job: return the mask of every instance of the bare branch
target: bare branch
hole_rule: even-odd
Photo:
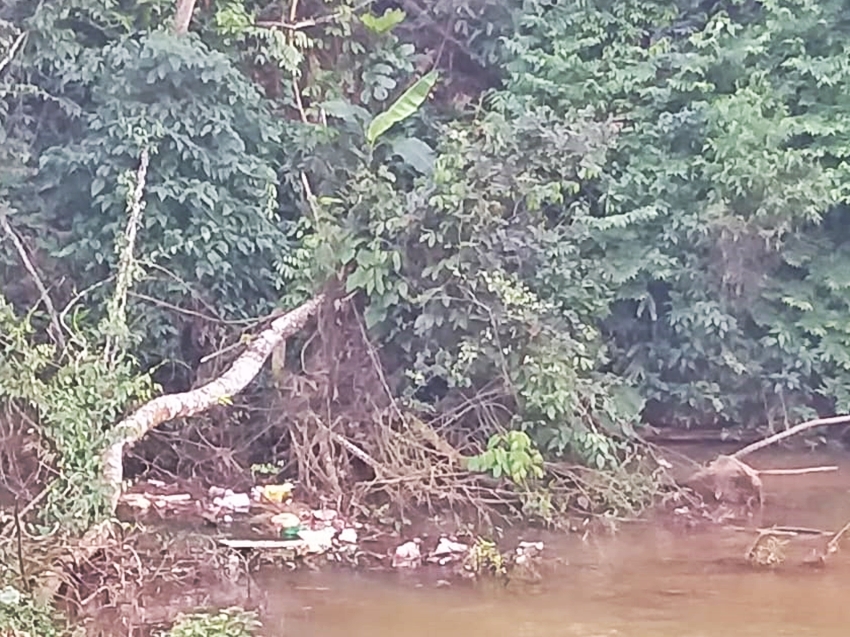
[[[746,446],[733,454],[732,457],[739,459],[749,454],[762,449],[794,435],[815,427],[843,424],[850,424],[850,415],[843,415],[826,418],[816,419],[799,424],[788,429]]]
[[[8,237],[13,244],[25,268],[32,278],[39,291],[41,300],[44,304],[49,314],[52,331],[55,339],[60,348],[64,349],[65,343],[61,324],[49,293],[28,255],[25,247],[22,241],[12,227],[4,213],[0,213],[0,224]]]
[[[0,73],[9,65],[26,37],[26,32],[21,32],[18,36],[7,53],[0,62]]]
[[[137,169],[135,186],[129,202],[129,216],[124,236],[124,241],[120,251],[120,257],[116,279],[116,287],[108,306],[108,316],[113,328],[126,325],[126,299],[133,280],[134,253],[139,223],[144,209],[143,198],[149,164],[150,155],[147,148],[142,148],[139,165]],[[108,361],[113,351],[113,343],[109,338],[104,348],[104,356]]]
[[[839,470],[838,466],[817,466],[794,469],[776,469],[756,470],[760,476],[769,475],[783,476],[794,475],[801,475],[815,473],[834,472]]]

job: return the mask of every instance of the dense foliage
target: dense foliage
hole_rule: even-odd
[[[101,370],[89,363],[94,391],[64,404],[50,389],[66,380],[45,370],[56,351],[20,352],[41,339],[19,324],[46,326],[50,317],[7,232],[0,255],[0,281],[5,297],[0,372],[4,399],[58,398],[38,406],[56,427],[47,431],[59,454],[91,452],[62,442],[86,409],[97,412],[86,425],[100,434],[128,402],[146,392],[123,365],[189,370],[178,377],[157,376],[167,389],[185,388],[195,381],[200,359],[230,340],[253,317],[300,302],[338,276],[358,303],[394,394],[409,410],[441,415],[468,399],[491,405],[459,425],[498,451],[500,428],[522,429],[534,442],[528,465],[497,470],[524,478],[538,471],[537,452],[571,455],[600,467],[618,463],[619,441],[640,421],[687,426],[791,421],[811,412],[850,409],[849,252],[845,224],[850,212],[850,5],[844,0],[639,0],[549,1],[442,0],[430,4],[326,0],[285,7],[248,0],[199,3],[188,35],[170,33],[172,2],[91,0],[56,3],[9,0],[0,5],[0,51],[10,53],[0,76],[0,215],[26,242],[32,259],[74,329],[97,344],[124,235],[132,174],[143,150],[151,153],[132,289],[127,299],[126,357]],[[104,404],[93,399],[120,366],[120,386]],[[483,446],[474,467],[493,471],[498,464]]]
[[[842,316],[847,307],[842,218],[848,214],[848,58],[846,2],[651,3],[647,2],[525,4],[519,35],[508,43],[511,56],[506,102],[515,110],[543,103],[561,116],[583,107],[622,118],[624,126],[601,174],[584,188],[581,204],[600,217],[648,212],[645,222],[625,224],[616,240],[606,244],[603,265],[618,273],[616,297],[604,324],[617,345],[613,369],[640,384],[645,397],[682,422],[741,422],[773,417],[792,418],[819,396],[846,412],[847,335]]]

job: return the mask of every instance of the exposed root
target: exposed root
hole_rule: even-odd
[[[34,506],[33,501],[43,497],[45,488],[49,481],[49,469],[45,463],[49,456],[49,450],[44,447],[35,432],[38,428],[30,413],[13,401],[7,401],[0,412],[0,504],[27,503],[20,512],[23,517]]]
[[[58,549],[61,539],[53,537],[48,540],[26,537],[23,545],[31,579],[37,578],[38,586],[33,593],[37,599],[54,601],[72,619],[78,622],[87,617],[96,617],[98,621],[111,626],[123,625],[127,634],[149,634],[152,628],[166,628],[180,612],[190,611],[201,605],[242,605],[249,608],[263,602],[256,598],[256,588],[251,586],[246,564],[238,552],[219,547],[213,538],[197,534],[160,535],[141,528],[125,530],[104,523],[86,537],[88,551],[75,550],[74,556],[68,549]],[[156,598],[156,604],[148,606],[142,600]],[[52,565],[45,577],[44,564]],[[88,634],[99,634],[95,629]]]

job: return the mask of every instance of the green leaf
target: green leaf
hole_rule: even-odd
[[[436,155],[429,145],[417,138],[401,138],[392,141],[392,150],[393,154],[398,156],[407,164],[423,175],[429,175],[433,170]]]
[[[398,9],[389,9],[381,16],[376,16],[370,13],[366,13],[360,17],[361,21],[367,28],[376,33],[381,34],[388,32],[403,21],[406,17],[406,13],[402,10]]]
[[[364,288],[367,283],[370,271],[365,268],[359,267],[349,275],[346,281],[346,292],[351,292],[357,289]]]
[[[373,144],[377,139],[394,125],[413,115],[422,105],[438,79],[437,71],[432,71],[423,77],[407,90],[386,110],[375,117],[369,125],[366,137],[369,144]]]
[[[361,126],[364,126],[371,118],[369,111],[362,107],[351,103],[348,100],[338,99],[327,101],[321,104],[321,108],[325,111],[326,114],[341,120]]]
[[[383,321],[386,317],[386,311],[377,304],[373,303],[368,306],[364,312],[364,321],[368,329],[371,329]]]
[[[92,182],[90,191],[91,197],[95,197],[103,191],[106,185],[105,180],[101,177],[96,177]]]

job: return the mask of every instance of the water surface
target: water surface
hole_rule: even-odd
[[[268,613],[264,621],[269,636],[328,637],[530,637],[534,636],[727,637],[766,637],[787,636],[846,637],[850,634],[850,542],[820,570],[803,567],[800,558],[817,545],[816,539],[791,540],[786,565],[775,572],[748,569],[741,559],[755,534],[732,530],[685,534],[643,523],[614,535],[583,541],[579,537],[527,535],[526,539],[545,538],[549,557],[560,562],[540,585],[499,589],[468,586],[436,587],[433,580],[419,582],[414,577],[344,572],[324,573],[264,573],[259,580]],[[748,460],[758,468],[791,468],[819,464],[840,464],[840,471],[830,474],[765,478],[767,508],[761,523],[837,529],[850,519],[850,457],[845,453],[778,453],[763,453]]]

